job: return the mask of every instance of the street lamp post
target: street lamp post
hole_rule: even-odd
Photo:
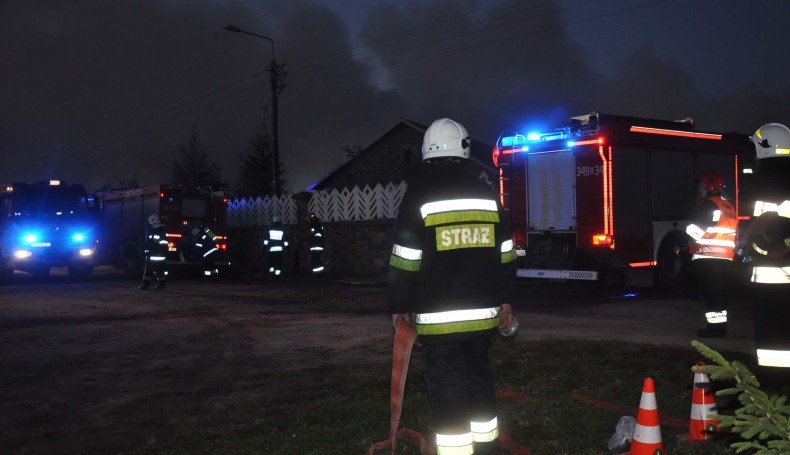
[[[233,32],[246,34],[267,40],[271,43],[272,52],[272,56],[269,69],[270,73],[270,83],[272,114],[272,146],[273,144],[272,157],[273,168],[272,177],[272,190],[275,197],[281,194],[279,186],[279,151],[278,128],[278,93],[279,89],[278,72],[275,56],[274,45],[274,41],[269,37],[246,31],[235,25],[229,24],[225,26],[225,30]]]

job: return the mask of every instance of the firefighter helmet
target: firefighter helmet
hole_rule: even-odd
[[[790,157],[790,130],[786,125],[778,123],[770,123],[761,127],[750,137],[755,146],[757,160],[761,159],[775,157],[779,156]]]
[[[722,191],[724,187],[724,181],[722,177],[719,173],[710,171],[704,171],[699,173],[698,178],[695,180],[700,187],[700,192],[710,193],[716,191]]]
[[[155,228],[161,227],[162,225],[161,221],[158,215],[156,214],[150,214],[147,220],[150,225]]]
[[[462,125],[448,118],[443,118],[434,121],[426,131],[424,137],[422,149],[422,155],[423,161],[436,158],[444,157],[469,158],[470,150],[470,141],[468,132]]]

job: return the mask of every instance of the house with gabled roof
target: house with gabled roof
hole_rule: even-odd
[[[429,126],[406,119],[401,119],[397,124],[359,151],[357,155],[328,173],[320,180],[307,190],[314,191],[340,191],[347,188],[392,184],[398,184],[406,178],[421,161],[421,150],[424,133]],[[467,163],[468,170],[494,186],[498,179],[498,173],[491,159],[493,146],[471,139],[470,158]]]

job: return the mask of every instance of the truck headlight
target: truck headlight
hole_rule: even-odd
[[[28,258],[32,256],[32,252],[28,250],[15,250],[13,254],[14,258],[19,259],[24,259]]]
[[[92,256],[94,254],[94,250],[90,248],[81,248],[78,252],[79,256],[84,257]]]

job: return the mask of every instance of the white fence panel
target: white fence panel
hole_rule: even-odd
[[[314,214],[323,221],[352,221],[396,218],[399,206],[407,186],[405,182],[401,182],[397,185],[390,183],[385,186],[378,184],[373,188],[366,186],[362,189],[355,187],[351,189],[335,190],[330,192],[314,191],[308,205],[308,211]],[[278,216],[284,224],[297,224],[297,207],[295,201],[289,196],[274,197],[266,196],[262,198],[233,200],[228,202],[228,224],[235,227],[248,226],[260,226],[270,224],[274,216]]]

